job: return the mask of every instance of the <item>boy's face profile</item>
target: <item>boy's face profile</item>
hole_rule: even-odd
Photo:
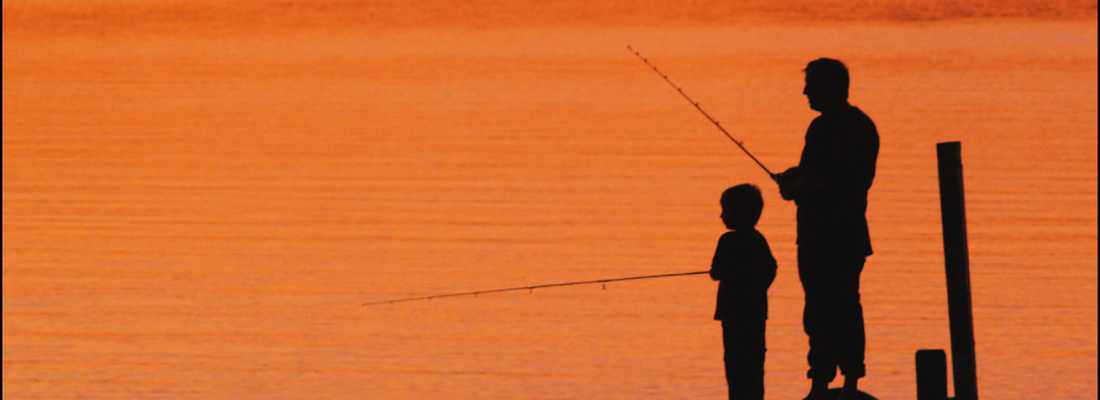
[[[731,229],[738,229],[744,227],[744,217],[737,215],[736,208],[732,205],[723,203],[722,206],[721,219],[726,228]]]

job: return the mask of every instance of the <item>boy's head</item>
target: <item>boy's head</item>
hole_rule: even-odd
[[[726,189],[722,194],[720,202],[722,207],[721,219],[728,229],[752,229],[757,223],[761,215],[763,207],[763,201],[761,193],[757,187],[751,184],[740,184]]]

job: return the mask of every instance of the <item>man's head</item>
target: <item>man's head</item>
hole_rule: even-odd
[[[822,112],[847,104],[850,77],[846,66],[838,60],[827,58],[820,58],[809,62],[804,70],[805,76],[805,85],[803,94],[807,96],[812,109]]]
[[[763,200],[759,189],[751,184],[740,184],[727,189],[722,193],[720,202],[722,207],[721,219],[728,229],[752,229],[757,223],[761,215],[763,207]]]

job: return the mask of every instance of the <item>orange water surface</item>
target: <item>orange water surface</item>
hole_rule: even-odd
[[[876,251],[862,277],[869,343],[865,389],[884,399],[915,399],[914,351],[949,347],[934,145],[940,141],[961,140],[965,167],[979,386],[983,399],[1097,399],[1097,2],[814,2],[662,5],[583,2],[362,3],[165,1],[4,1],[3,7],[3,396],[10,399],[129,398],[217,399],[352,398],[568,399],[725,398],[719,326],[712,318],[715,284],[700,276],[369,307],[363,301],[493,287],[706,269],[720,233],[718,195],[728,185],[750,181],[764,189],[766,208],[760,225],[779,261],[768,326],[767,392],[772,399],[796,399],[806,389],[801,290],[795,265],[794,206],[781,200],[768,178],[628,51],[627,43],[647,54],[775,170],[796,164],[806,126],[814,116],[801,93],[803,65],[819,55],[843,59],[853,71],[852,101],[876,119],[882,139],[878,178],[871,193],[869,217]]]

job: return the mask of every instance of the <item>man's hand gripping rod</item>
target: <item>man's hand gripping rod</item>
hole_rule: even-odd
[[[761,168],[766,172],[773,181],[778,181],[778,176],[770,170],[760,161],[744,146],[742,142],[733,137],[721,124],[710,115],[695,101],[686,94],[681,88],[671,81],[669,77],[663,73],[645,57],[632,47],[628,45],[627,48],[632,52],[679,93],[686,100],[699,111],[727,137],[734,143]]]

